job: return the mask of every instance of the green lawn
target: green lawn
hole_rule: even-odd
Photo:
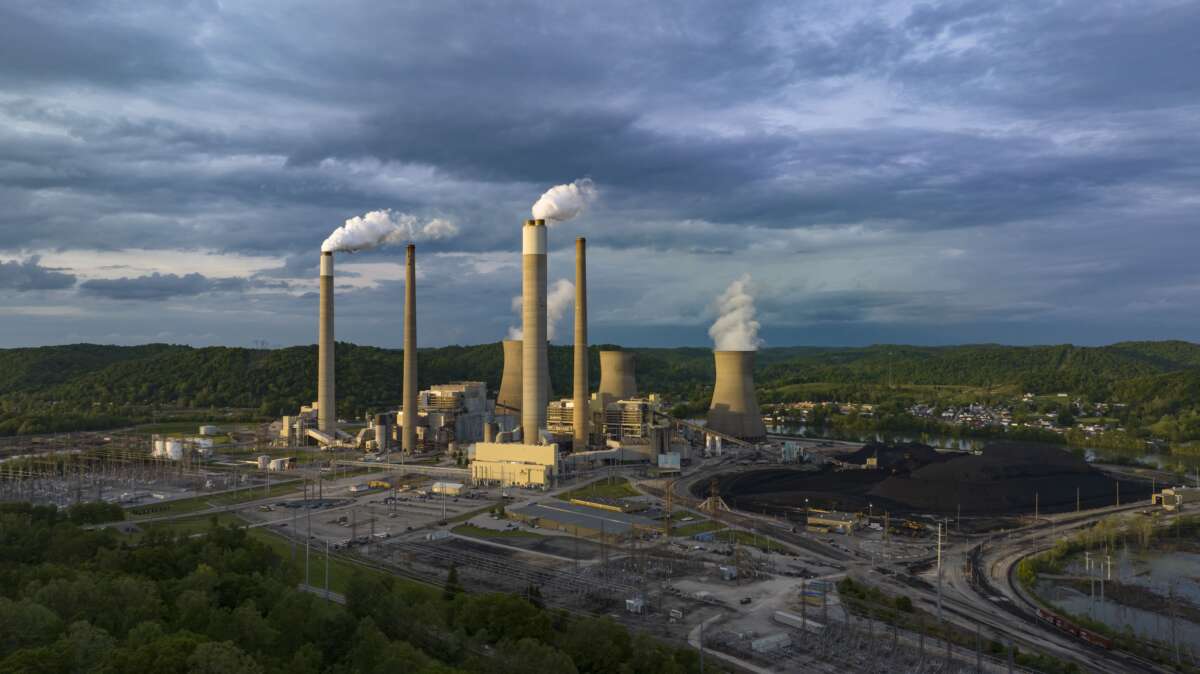
[[[617,478],[611,481],[606,478],[558,495],[561,500],[586,499],[590,497],[621,498],[639,496],[639,492],[624,478]]]
[[[294,580],[298,583],[304,581],[304,563],[305,551],[303,542],[299,541],[294,542],[266,528],[249,529],[249,536],[269,546],[291,567]],[[371,575],[389,576],[393,574],[381,570],[357,564],[331,551],[329,558],[329,589],[334,592],[345,593],[348,588],[350,578],[356,573]],[[310,584],[317,587],[324,587],[326,568],[325,544],[314,542],[309,558],[309,576]],[[395,583],[407,586],[414,591],[431,594],[440,591],[431,585],[404,578],[396,578]]]
[[[779,544],[764,536],[741,530],[727,530],[716,534],[717,540],[729,542],[732,538],[740,545],[756,547],[767,552],[784,550]]]
[[[214,518],[219,526],[241,526],[246,522],[236,515],[231,513],[215,513],[217,514],[204,515],[168,521],[147,523],[139,526],[145,531],[169,531],[179,534],[203,533],[209,529]]]
[[[284,495],[299,491],[302,483],[295,481],[290,481],[271,485],[269,494],[264,487],[251,487],[212,496],[206,495],[135,507],[127,510],[133,520],[142,517],[157,517],[202,511],[214,506],[226,506],[259,499]]]
[[[488,505],[475,510],[469,511],[448,519],[447,521],[451,523],[460,522],[465,522],[480,514],[493,510],[496,506]]]
[[[537,537],[539,534],[522,530],[507,530],[499,531],[476,526],[471,524],[462,524],[453,528],[452,531],[457,534],[480,538],[518,538]]]
[[[672,535],[675,536],[687,537],[706,532],[719,530],[724,528],[724,525],[714,521],[708,520],[701,520],[688,523],[678,527],[672,527]]]

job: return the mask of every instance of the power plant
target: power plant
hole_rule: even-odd
[[[753,442],[765,440],[766,430],[757,401],[753,379],[754,351],[728,351],[714,350],[716,376],[712,400],[707,416],[707,428],[743,440]]]
[[[754,351],[727,346],[715,335],[716,382],[706,427],[666,417],[664,403],[657,395],[640,396],[637,388],[635,352],[616,349],[599,350],[600,379],[597,392],[591,392],[591,354],[588,347],[587,241],[579,236],[575,243],[573,378],[570,397],[552,400],[549,371],[548,226],[543,218],[523,220],[521,240],[522,278],[520,339],[503,340],[503,373],[495,400],[490,399],[484,381],[464,381],[432,385],[427,391],[418,390],[415,245],[406,245],[403,329],[403,365],[400,406],[390,411],[376,412],[354,436],[337,429],[334,365],[333,252],[360,250],[359,244],[380,238],[379,232],[341,231],[341,243],[325,244],[321,258],[318,400],[295,416],[284,417],[278,437],[284,447],[314,442],[325,448],[352,447],[382,453],[395,446],[408,456],[442,451],[459,462],[480,462],[477,478],[511,485],[551,485],[560,473],[634,461],[666,461],[667,470],[678,469],[685,425],[719,451],[720,439],[748,444],[765,440],[765,427],[755,399],[752,375]],[[732,334],[737,334],[737,322],[719,321]],[[550,455],[537,447],[554,447]]]
[[[337,425],[335,394],[335,357],[333,251],[323,251],[320,260],[319,295],[318,386],[318,430],[330,437],[336,437]]]
[[[530,444],[537,444],[546,425],[546,408],[549,396],[549,379],[547,345],[547,234],[545,220],[530,220],[525,222],[522,232],[523,303],[522,312],[522,386],[521,424],[524,441]]]

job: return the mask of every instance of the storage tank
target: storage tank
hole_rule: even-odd
[[[261,455],[257,457],[257,465],[260,470],[267,470],[269,467],[272,458],[268,455]]]
[[[183,457],[183,445],[181,441],[177,439],[168,439],[165,443],[165,451],[167,458],[173,461],[180,461]]]

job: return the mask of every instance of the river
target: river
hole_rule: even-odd
[[[942,449],[962,451],[978,451],[988,444],[1004,438],[962,437],[935,434],[875,431],[860,433],[837,432],[830,429],[811,429],[801,424],[766,425],[769,433],[775,433],[864,443],[872,441],[901,443],[916,442]],[[1084,447],[1085,457],[1088,462],[1120,462],[1132,459],[1147,467],[1170,471],[1179,472],[1179,467],[1184,467],[1194,483],[1200,486],[1200,456],[1181,456],[1147,450],[1140,453],[1132,453],[1128,450],[1118,450]]]

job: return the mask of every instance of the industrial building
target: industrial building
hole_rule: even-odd
[[[855,515],[848,513],[814,510],[807,512],[807,526],[811,529],[823,532],[830,532],[846,534],[851,533],[858,524],[859,518]]]
[[[1152,495],[1153,503],[1157,505],[1161,505],[1164,509],[1170,512],[1178,511],[1183,509],[1185,503],[1189,502],[1194,503],[1200,498],[1200,488],[1186,487],[1173,487],[1163,489],[1160,493]]]
[[[471,478],[475,484],[545,488],[552,485],[559,472],[558,444],[495,443],[480,442],[475,444],[473,459],[470,464]]]
[[[564,531],[581,537],[608,540],[621,540],[633,535],[658,532],[663,527],[660,523],[642,516],[557,501],[546,501],[532,504],[509,511],[510,517],[539,527]]]
[[[492,414],[492,404],[488,399],[486,382],[465,381],[434,385],[418,394],[417,408],[422,416],[417,426],[425,428],[426,451],[429,444],[435,444],[437,448],[446,448],[451,441],[461,445],[485,440],[485,426]]]

